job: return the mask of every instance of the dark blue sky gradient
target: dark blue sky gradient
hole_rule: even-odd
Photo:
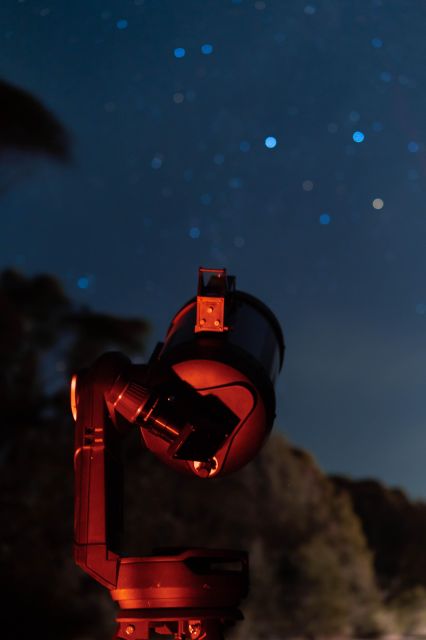
[[[0,268],[15,265],[28,274],[47,272],[58,275],[72,298],[101,311],[147,318],[154,325],[147,357],[179,307],[196,292],[198,266],[225,267],[237,278],[237,287],[256,295],[272,308],[282,324],[287,344],[285,365],[277,387],[278,411],[276,425],[292,442],[311,451],[324,471],[377,478],[414,496],[426,499],[426,181],[426,6],[417,0],[297,1],[166,0],[43,2],[5,0],[0,7],[0,77],[33,93],[64,123],[73,137],[74,163],[66,168],[40,158],[1,194]],[[264,145],[268,135],[278,140],[274,149]],[[183,58],[173,55],[177,47],[186,49]],[[361,143],[352,138],[357,130],[365,136]],[[375,198],[384,201],[380,210],[373,207]],[[202,53],[204,44],[212,45],[211,53]],[[9,170],[3,162],[0,178]]]

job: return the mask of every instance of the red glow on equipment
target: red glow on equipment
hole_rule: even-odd
[[[199,268],[198,295],[183,306],[172,320],[164,342],[158,344],[147,364],[134,366],[126,356],[117,352],[106,353],[86,369],[73,376],[71,383],[71,409],[76,424],[75,449],[74,558],[80,567],[109,590],[118,607],[116,639],[148,640],[156,634],[173,636],[177,640],[220,640],[226,625],[243,618],[238,606],[248,591],[248,557],[245,551],[225,549],[165,549],[144,557],[125,557],[119,553],[120,524],[116,516],[122,505],[121,489],[113,483],[123,469],[120,453],[122,441],[133,425],[137,427],[147,448],[166,464],[178,472],[208,478],[235,472],[252,460],[267,438],[275,418],[275,380],[283,364],[284,342],[280,326],[272,312],[255,297],[235,290],[235,278],[226,275],[226,270]]]

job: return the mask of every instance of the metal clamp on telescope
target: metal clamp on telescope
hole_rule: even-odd
[[[119,554],[123,504],[122,487],[123,466],[121,451],[124,438],[134,426],[138,429],[146,447],[166,464],[183,473],[209,478],[234,472],[252,459],[265,441],[275,418],[274,382],[283,364],[284,342],[280,326],[271,311],[256,298],[235,290],[235,277],[228,277],[225,270],[199,268],[198,296],[185,304],[172,320],[164,342],[158,344],[147,364],[135,366],[125,355],[115,352],[107,353],[73,377],[71,385],[71,408],[76,425],[75,450],[74,558],[82,569],[107,588],[118,607],[116,639],[148,640],[156,633],[193,640],[206,637],[221,638],[225,625],[243,617],[238,607],[248,591],[248,558],[246,551],[197,549],[163,550],[144,557],[127,557]]]
[[[235,291],[235,277],[226,275],[226,269],[213,269],[199,268],[199,276],[197,302],[197,311],[195,329],[196,332],[205,331],[224,332],[230,328],[225,325],[225,300],[229,293]],[[210,275],[209,280],[206,279],[206,275]]]

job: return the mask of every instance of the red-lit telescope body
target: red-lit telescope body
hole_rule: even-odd
[[[204,313],[199,307],[205,299],[198,296],[190,300],[177,312],[170,325],[158,356],[159,361],[172,367],[181,379],[190,384],[202,395],[212,394],[221,400],[238,418],[238,422],[216,453],[210,467],[194,460],[171,459],[168,443],[146,430],[141,430],[142,437],[150,450],[167,464],[177,470],[205,477],[214,477],[234,472],[247,464],[261,448],[270,432],[274,422],[276,405],[274,385],[283,364],[285,346],[282,330],[276,317],[268,307],[255,297],[243,292],[234,290],[217,299],[217,304],[224,304],[221,330],[211,330],[213,325],[201,317]],[[207,308],[207,313],[215,307],[215,303]],[[203,329],[203,325],[211,328]]]

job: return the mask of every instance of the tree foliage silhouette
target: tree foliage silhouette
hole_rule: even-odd
[[[74,368],[87,366],[96,357],[109,348],[120,349],[130,355],[143,352],[150,325],[144,320],[121,318],[92,313],[89,309],[76,307],[68,298],[56,278],[44,274],[28,278],[15,270],[6,270],[0,276],[0,339],[1,465],[0,492],[4,513],[0,553],[7,593],[3,603],[13,615],[7,619],[11,626],[7,635],[13,636],[17,615],[19,622],[19,633],[31,635],[39,631],[45,639],[60,637],[64,640],[79,637],[79,629],[84,629],[95,638],[104,638],[111,634],[108,616],[102,615],[102,607],[108,606],[103,592],[75,568],[72,557],[73,513],[73,428],[69,402],[69,381]]]

